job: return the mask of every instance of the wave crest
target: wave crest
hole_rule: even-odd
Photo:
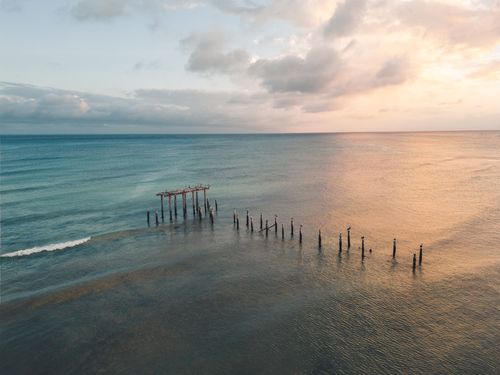
[[[39,246],[27,249],[20,250],[0,255],[2,257],[17,257],[29,255],[42,252],[47,252],[51,251],[60,250],[73,247],[80,245],[90,240],[92,237],[87,237],[81,239],[70,241],[52,244],[47,245],[43,246]]]

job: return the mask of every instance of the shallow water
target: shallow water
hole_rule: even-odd
[[[500,343],[500,133],[494,132],[444,133],[282,135],[3,137],[1,147],[1,318],[1,373],[25,373],[435,373],[496,374],[500,368],[496,349]],[[205,217],[202,222],[190,217],[147,228],[144,211],[159,209],[158,191],[199,183],[210,183],[209,200],[218,199],[219,207],[214,227]],[[244,218],[247,207],[256,220],[261,211],[266,219],[285,224],[286,237],[283,241],[280,234],[248,233]],[[412,273],[411,258],[422,242],[424,246],[424,264]],[[232,220],[233,207],[240,213],[240,230],[236,232]],[[345,227],[352,226],[352,248],[347,252]],[[360,237],[365,235],[366,259],[361,260]],[[68,243],[89,237],[90,241],[60,250]],[[391,259],[393,237],[398,239],[397,258]],[[295,237],[289,237],[289,219],[294,216]],[[322,250],[317,250],[317,229],[322,229]],[[298,244],[298,225],[303,224],[304,242]],[[343,253],[338,253],[338,233],[343,232]],[[30,255],[5,257],[21,250]]]

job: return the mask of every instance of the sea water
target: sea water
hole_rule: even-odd
[[[5,374],[80,373],[332,373],[432,373],[497,374],[500,370],[497,348],[500,344],[500,132],[259,135],[3,136],[1,140],[1,241],[0,372]],[[199,183],[210,184],[208,198],[213,207],[216,198],[219,208],[212,226],[208,218],[193,218],[188,195],[188,216],[184,220],[178,199],[178,217],[170,222],[167,203],[164,223],[154,224],[154,210],[160,211],[159,191],[176,189]],[[280,231],[258,232],[260,214],[272,224],[277,219]],[[412,271],[412,257],[423,243],[423,264]],[[246,209],[254,219],[254,233],[245,226]],[[241,219],[239,232],[233,224],[234,208]],[[347,250],[346,228],[350,226],[352,246]],[[392,240],[397,237],[397,256],[392,258]],[[365,238],[365,259],[361,257],[361,235]],[[338,234],[343,233],[343,251],[339,253]],[[151,227],[146,224],[146,210],[151,211]],[[300,224],[304,237],[301,245],[297,238]],[[322,248],[318,248],[318,230],[322,232]],[[289,232],[292,216],[295,229],[293,238]],[[283,223],[286,237],[280,238]]]

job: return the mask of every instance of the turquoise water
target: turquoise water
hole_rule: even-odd
[[[70,136],[2,137],[1,142],[1,333],[1,373],[303,373],[498,373],[500,363],[495,352],[500,342],[500,234],[500,132],[470,133],[153,136]],[[145,211],[160,210],[156,192],[200,183],[210,183],[209,200],[217,199],[219,207],[213,227],[207,219],[181,218],[147,228]],[[261,212],[270,222],[284,223],[286,236],[249,232],[244,221],[246,208],[257,219]],[[423,242],[424,264],[412,272],[411,259]],[[352,249],[346,250],[346,227],[352,226]],[[234,207],[242,218],[237,232],[232,217]],[[392,260],[392,238],[398,237],[398,256]],[[366,258],[361,259],[360,236],[366,237]],[[343,232],[344,252],[338,253],[338,234]],[[289,237],[289,218],[294,217],[295,237]],[[303,224],[304,242],[298,243],[298,225]],[[317,247],[318,229],[322,229],[322,250]]]

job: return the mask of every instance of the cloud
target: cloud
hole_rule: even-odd
[[[388,59],[376,74],[375,78],[376,86],[383,86],[388,85],[399,84],[405,82],[408,77],[408,72],[409,72],[407,59],[396,57],[394,58]]]
[[[299,94],[301,99],[280,96],[277,100],[277,106],[283,108],[288,104],[293,106],[298,105],[307,111],[319,112],[322,108],[326,111],[338,108],[338,104],[332,105],[329,100],[356,94],[365,93],[371,90],[383,87],[401,84],[407,81],[413,73],[407,58],[403,57],[391,57],[383,59],[379,57],[366,64],[360,64],[357,55],[349,56],[343,56],[331,47],[311,49],[304,58],[294,55],[289,55],[276,59],[262,59],[255,62],[249,69],[249,74],[255,76],[261,83],[262,87],[272,94],[281,93],[289,93]],[[319,104],[304,103],[306,95],[309,102],[317,100]]]
[[[88,20],[103,20],[108,19],[122,15],[125,11],[127,5],[127,1],[119,0],[81,0],[72,7],[72,13],[75,18],[81,21]]]
[[[340,62],[339,56],[334,49],[328,48],[319,48],[310,50],[304,58],[298,56],[290,55],[275,59],[261,59],[252,64],[249,72],[261,81],[262,86],[271,92],[295,92],[306,93],[319,92],[325,89],[334,78],[339,68]]]
[[[169,103],[152,103],[139,100],[106,96],[19,84],[7,83],[0,83],[0,119],[5,122],[65,122],[75,120],[82,122],[130,123],[143,122],[147,124],[165,122],[174,119],[187,110],[185,108]]]
[[[454,46],[458,45],[476,47],[493,46],[498,44],[500,39],[500,8],[497,2],[482,2],[482,7],[469,7],[457,4],[450,4],[433,1],[418,1],[414,0],[402,2],[395,6],[394,13],[404,27],[420,33],[425,38],[429,37],[438,40],[445,46]]]
[[[162,69],[163,65],[161,61],[159,60],[152,60],[150,61],[139,61],[133,65],[133,70],[137,72],[145,70],[157,71]]]
[[[22,0],[0,0],[0,10],[8,12],[17,12],[22,10],[22,8],[21,4]]]
[[[485,79],[489,80],[497,78],[500,79],[500,59],[498,60],[494,60],[487,63],[471,72],[468,76],[475,79]]]
[[[145,131],[162,132],[220,132],[266,131],[268,121],[282,121],[283,117],[278,113],[267,112],[271,108],[267,103],[267,97],[248,93],[210,92],[198,90],[173,90],[139,89],[130,93],[128,97],[116,97],[12,83],[0,82],[0,121],[4,126],[3,131],[16,132],[16,129],[23,129],[30,124],[32,130],[36,126],[43,130],[50,125],[64,132],[110,131],[109,126],[114,126],[115,131],[122,129],[139,132]]]
[[[302,27],[316,27],[324,22],[335,6],[336,1],[312,0],[274,0],[259,3],[246,0],[213,0],[212,3],[219,9],[227,13],[236,15],[248,21],[259,24],[278,20],[286,21],[294,25]]]
[[[181,41],[181,46],[186,49],[192,49],[186,65],[187,70],[195,72],[210,74],[217,73],[230,73],[243,70],[247,67],[250,62],[250,56],[245,50],[239,49],[232,50],[228,52],[224,52],[225,35],[220,32],[209,32],[204,34],[193,34]]]
[[[129,12],[145,11],[154,14],[158,12],[195,8],[203,3],[197,0],[78,0],[73,6],[71,10],[73,16],[80,21],[86,21],[90,20],[99,21],[107,20],[121,16]]]
[[[327,23],[324,29],[325,35],[331,37],[346,36],[351,34],[362,20],[366,7],[367,0],[346,0],[342,3],[338,4],[333,15]]]
[[[43,118],[47,119],[54,118],[63,118],[67,119],[80,117],[86,114],[90,109],[89,105],[86,100],[79,95],[74,93],[52,90],[42,90],[36,89],[30,90],[30,86],[8,85],[3,85],[0,95],[0,118],[7,119],[12,119]]]

